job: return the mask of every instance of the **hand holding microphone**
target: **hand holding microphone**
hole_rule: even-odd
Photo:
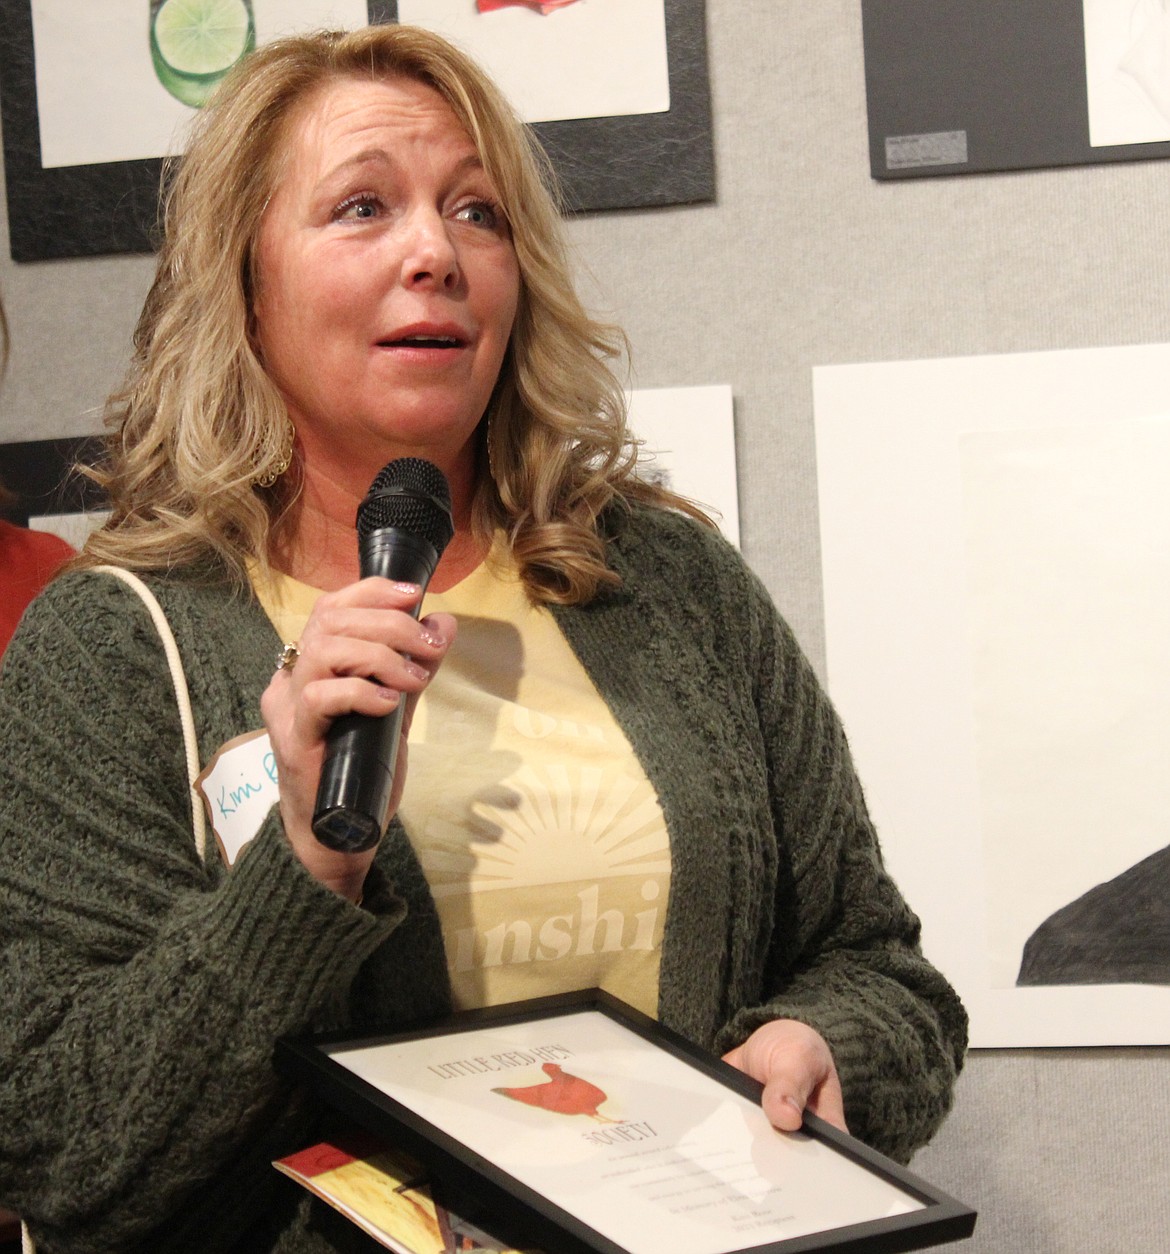
[[[386,824],[394,782],[405,702],[400,700],[393,711],[383,716],[350,713],[336,719],[329,730],[312,823],[317,840],[330,849],[348,853],[365,851],[376,845]],[[449,487],[441,471],[431,463],[414,457],[392,461],[377,475],[357,512],[360,574],[416,584],[424,591],[453,532]]]
[[[397,755],[414,701],[433,675],[454,636],[454,621],[444,614],[418,623],[420,599],[452,534],[448,489],[442,473],[427,461],[408,459],[391,463],[379,473],[358,510],[360,580],[320,596],[301,635],[295,668],[278,669],[261,698],[261,709],[279,771],[281,812],[285,833],[298,859],[317,880],[349,900],[357,900],[391,809],[401,794],[402,774]]]

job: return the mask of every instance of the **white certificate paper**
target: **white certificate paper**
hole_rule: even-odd
[[[773,1130],[758,1104],[597,1010],[586,1010],[435,1037],[327,1048],[332,1060],[595,1231],[630,1254],[722,1254],[768,1246],[797,1237],[924,1210],[926,1202],[811,1135]]]

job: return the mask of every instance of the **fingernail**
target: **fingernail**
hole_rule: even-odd
[[[424,681],[428,680],[430,676],[430,672],[421,666],[409,660],[406,663],[406,669],[414,678]]]
[[[440,647],[445,643],[443,637],[431,629],[425,626],[421,626],[420,633],[422,640],[429,645],[436,648]]]
[[[421,590],[418,584],[410,582],[395,582],[393,585],[396,590],[406,595],[418,595]]]
[[[400,696],[399,691],[379,685],[376,688],[376,692],[379,697],[388,702],[396,704]]]

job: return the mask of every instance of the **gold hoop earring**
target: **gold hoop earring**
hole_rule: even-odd
[[[283,442],[276,458],[264,472],[255,476],[253,482],[257,487],[266,488],[273,486],[280,477],[287,472],[292,463],[296,431],[291,419],[286,417],[286,423]]]

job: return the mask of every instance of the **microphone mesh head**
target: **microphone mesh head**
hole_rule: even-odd
[[[363,539],[377,529],[396,528],[416,535],[429,542],[440,555],[453,535],[450,492],[445,476],[433,463],[421,458],[402,458],[389,463],[378,473],[357,512],[357,532]]]

